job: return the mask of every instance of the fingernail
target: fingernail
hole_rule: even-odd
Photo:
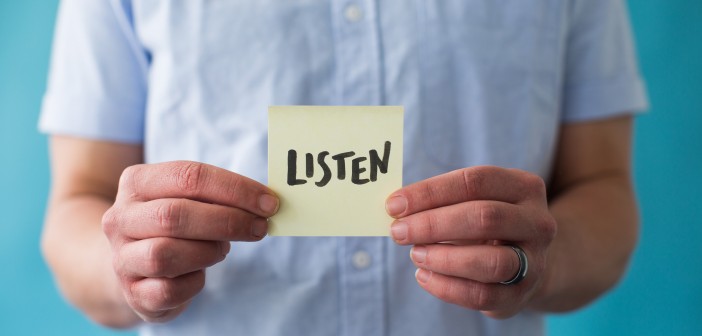
[[[427,251],[426,247],[422,246],[414,246],[411,250],[411,257],[414,262],[419,263],[424,263],[426,258],[427,252]]]
[[[407,200],[403,195],[398,195],[392,197],[386,201],[386,209],[387,213],[391,216],[396,216],[404,213],[407,208]]]
[[[253,222],[251,230],[252,237],[253,236],[257,238],[261,238],[265,236],[267,232],[267,230],[268,224],[266,219],[258,219]]]
[[[415,276],[418,282],[422,283],[426,283],[429,279],[431,275],[431,272],[426,270],[421,269],[417,269]]]
[[[258,201],[260,209],[267,214],[272,215],[276,213],[277,212],[279,203],[277,198],[269,194],[264,194],[260,196]]]
[[[394,240],[398,242],[401,242],[407,239],[407,234],[408,228],[407,224],[403,221],[396,221],[391,227],[391,233]]]

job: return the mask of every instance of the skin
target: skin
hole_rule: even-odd
[[[637,209],[630,179],[630,117],[562,126],[550,194],[541,178],[523,171],[492,167],[473,167],[451,172],[402,188],[389,196],[386,207],[395,220],[391,227],[394,241],[402,245],[413,245],[411,259],[418,266],[417,284],[438,298],[498,318],[509,317],[524,309],[553,312],[572,310],[587,304],[615,284],[624,270],[637,237]],[[204,164],[184,161],[144,165],[142,147],[138,146],[52,136],[51,143],[53,184],[42,240],[42,250],[64,296],[96,322],[113,327],[130,327],[142,321],[161,322],[176,318],[205,284],[205,268],[223,260],[229,251],[229,241],[258,241],[266,234],[266,218],[277,212],[278,202],[273,192],[259,183],[235,173]],[[508,286],[496,283],[512,278],[518,267],[517,255],[503,244],[522,246],[529,258],[529,273],[521,283]]]
[[[141,321],[162,322],[173,319],[187,307],[190,301],[204,286],[206,268],[224,259],[230,248],[229,241],[258,241],[267,233],[267,219],[277,211],[278,201],[274,193],[260,183],[223,169],[195,162],[180,161],[149,165],[139,164],[142,160],[142,148],[138,146],[100,142],[52,136],[51,144],[53,183],[48,212],[42,239],[42,249],[64,295],[93,320],[107,326],[120,328],[132,326]]]
[[[396,219],[391,228],[393,239],[400,245],[413,245],[411,257],[418,270],[415,276],[420,286],[438,298],[470,309],[479,310],[489,317],[507,318],[526,308],[553,313],[569,311],[589,303],[614,285],[622,275],[636,243],[638,226],[637,208],[631,181],[630,159],[631,117],[623,117],[602,121],[562,126],[549,201],[543,180],[537,176],[523,171],[493,167],[475,167],[458,170],[410,185],[392,194],[386,204],[389,213]],[[526,252],[529,262],[529,270],[525,279],[518,284],[506,286],[498,283],[511,279],[517,272],[519,265],[516,253],[504,244],[516,244]]]

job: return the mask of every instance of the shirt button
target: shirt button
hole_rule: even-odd
[[[371,262],[371,258],[369,254],[367,252],[363,251],[357,251],[352,257],[352,263],[355,268],[360,269],[365,269],[370,266]]]
[[[354,23],[354,22],[358,22],[362,17],[362,13],[361,9],[356,5],[352,4],[347,6],[344,12],[344,15],[347,20],[348,21]]]

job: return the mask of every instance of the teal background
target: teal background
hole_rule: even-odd
[[[598,302],[576,313],[548,318],[548,328],[551,335],[699,335],[702,328],[702,261],[702,205],[702,48],[702,0],[633,0],[629,2],[643,72],[647,80],[652,109],[636,121],[635,176],[641,204],[643,223],[640,243],[629,272],[618,287]],[[52,278],[40,256],[38,243],[49,182],[46,138],[36,132],[36,122],[44,88],[57,1],[21,0],[0,0],[0,159],[0,290],[0,335],[112,335],[116,333],[94,325],[63,301],[53,285]]]

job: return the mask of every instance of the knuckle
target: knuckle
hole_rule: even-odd
[[[528,178],[527,180],[529,185],[533,187],[535,189],[541,190],[545,190],[545,183],[543,179],[538,175],[531,173],[527,173]]]
[[[498,299],[496,291],[491,288],[487,286],[479,283],[476,287],[476,308],[480,310],[490,310],[496,306]]]
[[[477,229],[481,232],[490,232],[496,227],[500,225],[504,217],[504,215],[499,207],[493,204],[483,204],[479,206],[479,220]]]
[[[184,211],[183,210],[185,206],[182,200],[170,200],[168,201],[160,202],[155,210],[156,214],[155,215],[160,228],[167,236],[177,236],[181,230],[181,217]]]
[[[138,298],[141,298],[138,281],[133,281],[126,280],[122,281],[123,293],[128,303],[132,308],[136,308],[141,306],[141,302],[139,302]]]
[[[487,167],[476,167],[472,168],[468,168],[463,170],[463,181],[464,187],[466,194],[470,197],[479,194],[483,187],[486,176],[489,172]]]
[[[457,302],[456,297],[453,296],[457,293],[451,281],[434,281],[433,284],[433,294],[440,299],[445,301],[452,302]]]
[[[226,192],[228,199],[230,199],[232,203],[239,204],[247,196],[243,194],[244,184],[244,180],[241,176],[237,175],[233,175],[230,185],[226,188]]]
[[[549,214],[548,219],[544,221],[545,232],[547,236],[549,241],[552,241],[556,237],[558,230],[558,226],[556,220]]]
[[[472,309],[478,309],[481,307],[479,303],[474,300],[470,294],[477,288],[479,288],[479,285],[458,280],[446,281],[440,289],[438,297],[445,301],[449,302]]]
[[[148,291],[144,289],[143,280],[126,280],[122,282],[122,291],[127,303],[142,319],[147,320],[151,316],[155,315],[152,302]]]
[[[450,253],[445,253],[438,251],[432,251],[432,248],[427,248],[427,254],[425,258],[425,262],[427,266],[431,266],[440,269],[449,269],[454,264],[452,256]]]
[[[119,191],[128,193],[130,195],[137,195],[138,191],[137,186],[140,184],[136,182],[143,169],[143,165],[133,165],[124,169],[120,177],[118,184]]]
[[[107,237],[111,237],[115,235],[118,231],[119,223],[119,211],[113,206],[106,211],[103,215],[101,221],[103,231]]]
[[[422,203],[429,204],[435,204],[439,203],[441,198],[440,193],[437,189],[435,184],[431,183],[423,183],[423,189],[418,198],[408,197],[408,208],[412,210],[412,206],[417,207],[422,207]]]
[[[461,268],[465,270],[476,269],[482,270],[480,265],[483,264],[483,259],[481,255],[467,254],[457,264],[459,264]]]
[[[168,265],[169,265],[170,255],[168,247],[166,243],[160,240],[156,240],[150,243],[147,253],[146,251],[145,269],[146,273],[151,276],[158,277],[167,275]]]
[[[514,254],[511,250],[506,253],[493,253],[488,259],[487,265],[488,269],[486,274],[492,274],[492,278],[501,281],[505,281],[512,278],[517,272],[514,266],[513,256]]]
[[[557,223],[555,219],[549,214],[545,214],[541,220],[537,222],[536,228],[538,236],[543,238],[542,239],[547,242],[551,242],[555,237],[557,233]]]
[[[145,320],[150,321],[158,320],[167,309],[175,294],[173,288],[170,284],[170,279],[156,279],[150,278],[145,285],[138,282],[134,282],[131,287],[132,296],[131,301],[133,302],[132,306],[140,313]],[[137,288],[137,286],[142,287],[144,288]]]
[[[423,214],[424,220],[424,225],[420,225],[416,226],[410,225],[408,232],[408,239],[412,241],[426,241],[435,239],[439,235],[440,229],[440,219],[437,213],[433,212],[427,212]],[[417,231],[412,232],[413,227]]]
[[[202,189],[205,172],[204,165],[201,163],[189,161],[177,166],[176,171],[176,183],[179,188],[189,194],[197,194]]]
[[[162,308],[166,308],[173,305],[176,301],[177,293],[176,289],[172,281],[166,279],[162,279],[157,282],[157,288],[156,292],[158,295],[155,299],[157,304]]]
[[[523,182],[528,194],[536,196],[546,195],[546,188],[544,180],[539,176],[535,174],[524,172]]]

